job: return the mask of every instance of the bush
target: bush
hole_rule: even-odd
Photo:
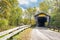
[[[0,27],[5,26],[9,25],[8,24],[8,20],[4,19],[0,19]]]

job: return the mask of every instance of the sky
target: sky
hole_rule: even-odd
[[[24,9],[26,9],[32,7],[38,7],[40,2],[44,1],[42,0],[18,0],[19,4],[20,7]]]

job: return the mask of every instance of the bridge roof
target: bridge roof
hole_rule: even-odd
[[[34,16],[36,17],[40,15],[43,14],[47,16],[49,16],[49,15],[43,12],[39,13]]]

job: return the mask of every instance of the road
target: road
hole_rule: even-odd
[[[34,28],[31,32],[31,39],[29,40],[60,40],[60,33],[52,31],[47,28],[41,27],[38,27]]]

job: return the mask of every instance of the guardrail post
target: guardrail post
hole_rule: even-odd
[[[12,37],[11,37],[7,40],[12,40],[14,38]]]

